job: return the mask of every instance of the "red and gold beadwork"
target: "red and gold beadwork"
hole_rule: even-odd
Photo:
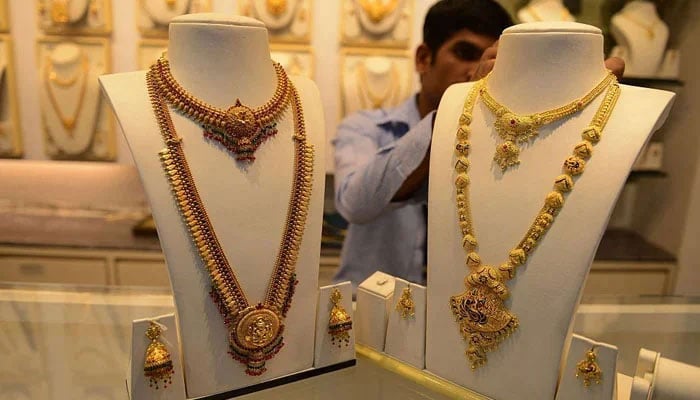
[[[533,139],[538,135],[538,131],[541,126],[551,123],[573,114],[581,110],[607,88],[615,78],[611,72],[600,83],[584,96],[565,105],[557,108],[533,114],[523,115],[515,113],[494,99],[489,92],[487,87],[488,75],[484,80],[479,93],[485,105],[496,117],[494,124],[495,130],[504,142],[497,144],[494,160],[499,166],[504,171],[511,167],[519,164],[520,149],[519,144],[527,142]]]
[[[210,105],[192,95],[176,81],[171,72],[169,62],[164,53],[151,68],[154,83],[169,104],[180,113],[202,126],[206,138],[216,141],[236,156],[237,161],[255,161],[254,153],[263,142],[277,133],[276,124],[289,106],[292,97],[293,87],[280,63],[273,62],[277,78],[277,86],[274,94],[268,102],[257,108],[253,108],[243,105],[238,98],[233,105],[224,109]]]
[[[555,179],[554,190],[547,194],[543,206],[519,244],[509,252],[507,261],[497,267],[483,263],[477,251],[478,244],[473,226],[469,196],[470,180],[468,174],[469,162],[464,148],[468,143],[473,108],[479,95],[484,95],[485,79],[475,83],[465,100],[457,134],[455,172],[456,205],[459,227],[463,237],[462,245],[466,253],[466,265],[471,271],[464,279],[465,291],[450,298],[450,307],[459,325],[460,334],[468,344],[466,354],[473,370],[487,362],[486,353],[494,349],[520,325],[518,319],[504,303],[510,295],[506,282],[514,277],[517,267],[526,263],[527,259],[554,221],[556,216],[564,204],[564,196],[574,188],[574,177],[583,174],[585,153],[590,157],[593,145],[600,139],[600,135],[619,97],[620,90],[615,76],[609,75],[604,86],[600,90],[607,88],[607,92],[590,125],[584,132],[584,143],[575,146],[574,155],[566,159],[562,174]],[[532,124],[518,132],[528,135],[532,132],[529,127],[536,127],[540,125]]]
[[[168,95],[161,81],[163,64],[163,58],[148,71],[146,79],[151,103],[166,146],[159,154],[176,202],[195,246],[212,282],[211,296],[222,316],[229,333],[230,354],[235,359],[246,365],[246,374],[259,375],[266,371],[265,362],[275,356],[283,345],[284,319],[289,309],[297,281],[295,268],[305,227],[312,187],[313,161],[313,147],[307,141],[302,106],[298,93],[292,84],[287,82],[294,122],[294,132],[291,138],[295,145],[294,175],[286,222],[279,250],[264,301],[257,304],[250,304],[218,240],[198,192],[182,147],[182,138],[177,136],[168,108]]]

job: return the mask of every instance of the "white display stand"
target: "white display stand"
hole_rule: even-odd
[[[368,346],[378,351],[384,351],[384,347],[387,330],[387,323],[391,305],[390,300],[394,292],[395,280],[393,276],[377,271],[359,285],[357,290],[355,318],[356,339],[357,343]]]
[[[464,292],[463,278],[467,275],[454,195],[454,155],[455,135],[465,99],[472,83],[452,85],[443,97],[437,114],[431,149],[428,236],[428,296],[426,350],[426,367],[428,371],[489,397],[501,400],[554,398],[559,373],[573,318],[593,257],[619,193],[640,150],[651,134],[662,125],[669,111],[674,95],[669,92],[622,85],[620,98],[586,168],[554,224],[513,280],[508,283],[511,295],[506,304],[521,322],[518,330],[488,355],[488,363],[472,372],[465,351],[467,347],[449,306],[449,296]],[[487,265],[506,261],[509,250],[518,243],[540,208],[555,179],[561,172],[562,162],[581,139],[581,133],[591,120],[604,96],[600,96],[582,111],[558,123],[543,127],[531,146],[525,146],[517,168],[501,173],[492,160],[498,137],[493,127],[494,117],[481,101],[477,102],[473,115],[470,160],[472,220],[480,241],[479,254]],[[598,28],[576,23],[554,22],[523,24],[506,29],[499,42],[499,55],[489,81],[489,89],[494,98],[518,113],[527,114],[560,106],[584,95],[605,76],[602,34]],[[528,382],[523,385],[503,382]]]
[[[390,302],[389,316],[385,344],[385,353],[417,368],[424,369],[425,365],[425,332],[426,310],[426,287],[408,282],[400,278],[395,278],[395,284],[393,296]],[[415,315],[404,319],[395,308],[404,290],[409,284],[415,306]]]
[[[266,364],[267,372],[257,378],[245,375],[245,366],[229,357],[226,328],[216,307],[209,296],[210,279],[181,219],[157,153],[165,147],[148,98],[144,71],[101,76],[100,82],[111,103],[128,143],[148,196],[167,263],[178,319],[188,397],[197,397],[239,389],[312,368],[314,357],[314,341],[325,170],[325,141],[322,106],[317,88],[311,80],[299,77],[292,78],[303,104],[308,140],[315,150],[313,184],[306,225],[296,267],[297,285],[291,308],[285,320],[284,348]],[[251,302],[262,301],[269,282],[288,210],[289,195],[292,185],[294,151],[292,118],[289,110],[278,124],[279,133],[265,142],[255,154],[256,161],[244,168],[236,163],[231,155],[203,138],[201,127],[176,113],[171,114],[201,198],[224,251],[234,267],[238,280]],[[267,31],[261,22],[249,18],[217,14],[193,14],[175,18],[171,23],[168,55],[174,77],[195,96],[218,107],[226,107],[239,97],[244,104],[257,105],[265,103],[274,93],[276,81],[268,45]]]
[[[598,342],[582,336],[573,334],[567,357],[555,399],[560,400],[616,400],[616,369],[618,349],[614,346]],[[596,361],[603,374],[599,384],[591,382],[589,386],[585,386],[582,379],[576,377],[577,364],[586,358],[586,352],[593,348],[596,355]]]
[[[149,319],[134,320],[132,326],[131,355],[129,362],[129,375],[127,379],[128,394],[130,400],[142,400],[146,399],[161,400],[185,400],[185,386],[176,324],[174,314],[167,314]],[[150,341],[145,335],[151,320],[167,328],[161,332],[161,342],[165,344],[170,354],[173,365],[172,383],[166,389],[161,386],[158,390],[149,386],[149,379],[144,376],[144,369],[145,353]]]
[[[689,365],[665,358],[659,353],[642,348],[639,354],[637,366],[632,386],[630,400],[640,399],[647,400],[695,400],[700,399],[700,367]]]
[[[612,17],[610,25],[610,31],[618,46],[612,51],[612,55],[625,59],[625,76],[636,77],[655,77],[659,72],[664,56],[669,35],[669,28],[658,15],[654,3],[650,1],[635,0],[626,4],[623,9]],[[673,60],[669,60],[665,69],[673,71]]]
[[[340,346],[332,344],[330,335],[328,329],[330,313],[333,307],[330,296],[334,289],[338,289],[341,293],[342,297],[340,305],[352,316],[353,312],[352,305],[352,283],[349,281],[337,284],[325,286],[319,289],[318,303],[316,321],[315,347],[314,368],[320,368],[336,364],[355,359],[355,339],[354,318],[353,321],[353,328],[348,332],[350,336],[349,343]]]

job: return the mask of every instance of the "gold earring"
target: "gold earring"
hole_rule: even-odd
[[[150,325],[145,334],[151,341],[146,351],[144,366],[144,375],[149,378],[150,383],[149,386],[159,389],[159,380],[162,380],[164,388],[167,388],[168,384],[172,384],[172,376],[174,372],[170,354],[165,344],[159,340],[162,331],[160,325],[150,321]]]
[[[344,344],[348,347],[350,340],[350,336],[349,332],[352,328],[352,319],[340,303],[342,296],[340,292],[337,288],[334,288],[329,299],[333,305],[329,319],[328,328],[328,332],[331,336],[332,342],[331,340],[332,345],[336,345],[340,348]]]
[[[410,284],[405,288],[403,290],[401,296],[395,307],[395,310],[398,311],[403,319],[407,319],[415,316],[415,304],[413,300],[412,295]]]
[[[576,373],[576,377],[583,379],[583,383],[586,387],[590,386],[591,382],[595,382],[596,384],[600,384],[602,377],[602,372],[597,362],[597,357],[594,351],[594,348],[592,348],[586,352],[586,358],[582,360],[577,364]]]

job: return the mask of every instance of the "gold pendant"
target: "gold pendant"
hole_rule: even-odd
[[[388,3],[384,4],[382,0],[360,0],[360,5],[367,15],[372,22],[377,23],[381,22],[384,18],[395,10],[398,4],[398,0],[392,0]]]
[[[59,25],[63,25],[69,23],[69,0],[52,0],[51,3],[51,19],[54,24]]]
[[[177,0],[165,0],[167,8],[172,9],[176,6]]]
[[[329,299],[333,305],[330,313],[328,325],[328,332],[331,336],[331,341],[332,345],[337,345],[340,349],[343,345],[348,346],[350,341],[350,336],[349,332],[352,328],[352,319],[340,303],[342,296],[340,292],[337,288],[334,288]]]
[[[502,171],[504,171],[509,167],[517,165],[520,163],[519,157],[520,151],[519,147],[512,140],[507,140],[501,144],[497,145],[495,153],[493,159],[498,164]]]
[[[151,341],[147,348],[145,355],[144,370],[144,375],[150,380],[149,387],[155,386],[155,389],[159,389],[159,381],[162,381],[164,388],[167,388],[168,384],[172,384],[172,376],[174,373],[171,356],[166,346],[160,341],[161,329],[159,324],[152,322],[146,332],[146,335]]]
[[[257,377],[266,371],[265,363],[277,353],[283,345],[283,339],[282,335],[284,328],[280,318],[273,310],[262,304],[258,304],[243,311],[236,317],[232,325],[235,329],[229,334],[230,354],[237,360],[247,365],[246,374]]]
[[[538,116],[535,114],[531,116],[518,115],[511,112],[506,112],[499,115],[495,122],[495,129],[502,138],[513,138],[515,142],[521,143],[529,140],[537,136],[540,123]]]
[[[278,17],[286,11],[287,7],[287,0],[266,0],[266,7],[269,13],[276,17]]]
[[[594,347],[586,352],[586,358],[578,363],[576,369],[576,377],[582,379],[584,386],[589,387],[592,381],[596,384],[600,384],[602,377],[602,372],[597,362],[597,357],[594,351]]]
[[[415,304],[413,300],[410,285],[403,289],[401,296],[395,307],[395,310],[398,311],[402,319],[407,319],[415,316]]]
[[[486,352],[493,350],[518,327],[519,322],[517,317],[508,310],[504,303],[509,294],[506,285],[502,282],[506,278],[500,270],[487,265],[481,265],[478,256],[472,254],[468,259],[468,263],[472,269],[472,273],[465,278],[465,291],[450,298],[452,312],[460,326],[460,332],[463,338],[469,344],[466,354],[470,361],[473,370],[487,362]]]

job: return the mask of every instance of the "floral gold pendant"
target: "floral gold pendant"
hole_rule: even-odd
[[[282,335],[284,327],[280,318],[273,310],[261,303],[240,313],[231,325],[234,329],[229,333],[230,354],[237,360],[247,365],[246,374],[257,377],[266,371],[265,363],[275,355],[283,345],[283,339]]]
[[[498,164],[502,171],[504,171],[509,167],[517,165],[520,163],[519,157],[520,151],[519,146],[512,141],[509,140],[497,145],[495,154],[494,155],[494,161]]]
[[[473,370],[487,362],[486,352],[493,350],[519,326],[518,318],[507,309],[500,295],[486,284],[479,284],[475,285],[465,282],[466,290],[460,294],[450,297],[451,310],[460,326],[460,332],[463,338],[468,344],[466,354],[470,361]]]

